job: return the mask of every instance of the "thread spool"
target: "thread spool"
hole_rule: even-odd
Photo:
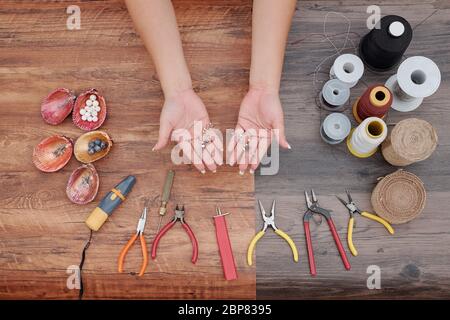
[[[350,135],[347,138],[347,146],[350,152],[355,156],[361,158],[366,158],[372,156],[377,150],[379,145],[386,139],[387,133],[387,127],[385,123],[382,119],[375,117],[371,117],[364,120],[358,127],[351,131]]]
[[[350,95],[350,91],[349,87],[337,79],[332,79],[327,81],[322,89],[321,94],[321,101],[323,105],[327,108],[331,110],[335,110],[340,108],[344,106],[349,99]]]
[[[342,54],[334,61],[333,65],[330,70],[330,79],[338,79],[343,83],[350,88],[354,87],[358,82],[362,76],[364,71],[364,66],[362,60],[357,56],[353,54]]]
[[[388,175],[379,181],[372,193],[371,198],[372,207],[378,215],[392,224],[399,224],[408,222],[414,219],[421,214],[425,206],[426,200],[426,191],[423,182],[415,175],[406,171],[400,170]]]
[[[361,39],[359,48],[361,60],[372,70],[381,72],[389,70],[396,66],[401,60],[412,39],[412,29],[407,20],[399,16],[393,15],[389,15],[380,19],[379,28],[375,28],[373,29]]]
[[[423,100],[423,98],[430,96],[436,92],[439,87],[441,80],[441,74],[439,68],[431,59],[421,56],[415,56],[409,58],[402,62],[398,69],[397,74],[390,77],[387,81],[385,85],[390,89],[393,94],[392,108],[398,111],[407,112],[414,110],[419,107]]]
[[[382,153],[386,161],[395,166],[406,166],[416,162],[422,161],[428,158],[433,153],[437,146],[438,138],[436,131],[431,124],[424,120],[413,118],[403,120],[396,124],[386,140],[382,145]]]
[[[341,113],[331,113],[326,117],[322,123],[320,130],[321,138],[327,143],[332,145],[341,143],[349,134],[351,130],[351,123],[347,116]]]
[[[353,105],[353,114],[356,121],[360,124],[365,118],[373,117],[384,118],[388,112],[393,100],[392,95],[389,89],[383,85],[375,85],[370,87],[365,91],[361,97],[359,97]]]

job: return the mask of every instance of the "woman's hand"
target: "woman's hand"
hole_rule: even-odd
[[[201,173],[205,173],[207,168],[215,173],[218,165],[222,164],[220,160],[214,160],[209,153],[207,149],[203,149],[200,147],[195,148],[194,144],[200,141],[197,139],[202,139],[202,134],[201,129],[194,133],[194,123],[197,127],[200,123],[203,128],[207,127],[210,121],[207,111],[204,104],[198,95],[191,89],[187,89],[180,92],[167,96],[161,112],[160,121],[159,137],[158,141],[152,150],[156,151],[160,150],[166,146],[170,139],[175,140],[180,144],[183,151],[183,157],[187,158]],[[185,137],[188,132],[189,136]]]
[[[273,138],[277,139],[280,146],[287,149],[291,148],[286,139],[284,125],[284,116],[278,91],[262,88],[251,87],[241,103],[238,121],[230,149],[232,150],[231,157],[228,162],[231,166],[237,162],[239,166],[239,172],[242,176],[248,167],[249,172],[253,174],[271,143]]]

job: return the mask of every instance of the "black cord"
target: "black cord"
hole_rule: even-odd
[[[82,300],[84,292],[84,288],[82,276],[82,270],[84,263],[87,249],[89,248],[91,241],[93,233],[93,232],[91,229],[90,232],[89,238],[83,249],[79,266],[79,281],[80,285],[79,296],[79,300]]]

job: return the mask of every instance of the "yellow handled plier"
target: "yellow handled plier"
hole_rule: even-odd
[[[252,239],[248,248],[247,257],[247,261],[249,266],[253,265],[252,264],[252,260],[253,252],[258,241],[262,238],[266,231],[268,227],[271,227],[275,233],[285,240],[289,245],[292,251],[295,262],[298,262],[298,251],[295,244],[289,235],[284,232],[276,227],[274,219],[275,219],[275,199],[272,203],[271,211],[269,216],[267,216],[261,201],[258,200],[260,212],[264,221],[264,225],[261,231],[258,232]]]
[[[354,218],[355,212],[362,216],[377,222],[383,225],[387,230],[390,234],[394,234],[394,230],[390,224],[385,220],[378,216],[365,211],[361,211],[356,205],[353,200],[348,190],[346,192],[348,198],[348,202],[337,196],[336,196],[339,200],[349,211],[350,217],[348,224],[348,230],[347,239],[349,248],[351,252],[356,257],[358,253],[353,243],[353,238]]]

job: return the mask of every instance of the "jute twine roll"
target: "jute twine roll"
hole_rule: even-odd
[[[395,166],[404,166],[427,159],[435,150],[438,142],[438,137],[436,132],[432,125],[426,121],[414,118],[410,118],[401,121],[395,126],[386,140],[382,145],[382,153],[386,161]]]
[[[426,201],[426,192],[423,183],[418,177],[411,173],[401,170],[388,175],[379,181],[372,194],[371,199],[372,206],[377,214],[392,224],[399,224],[408,222],[417,217],[424,209]]]

